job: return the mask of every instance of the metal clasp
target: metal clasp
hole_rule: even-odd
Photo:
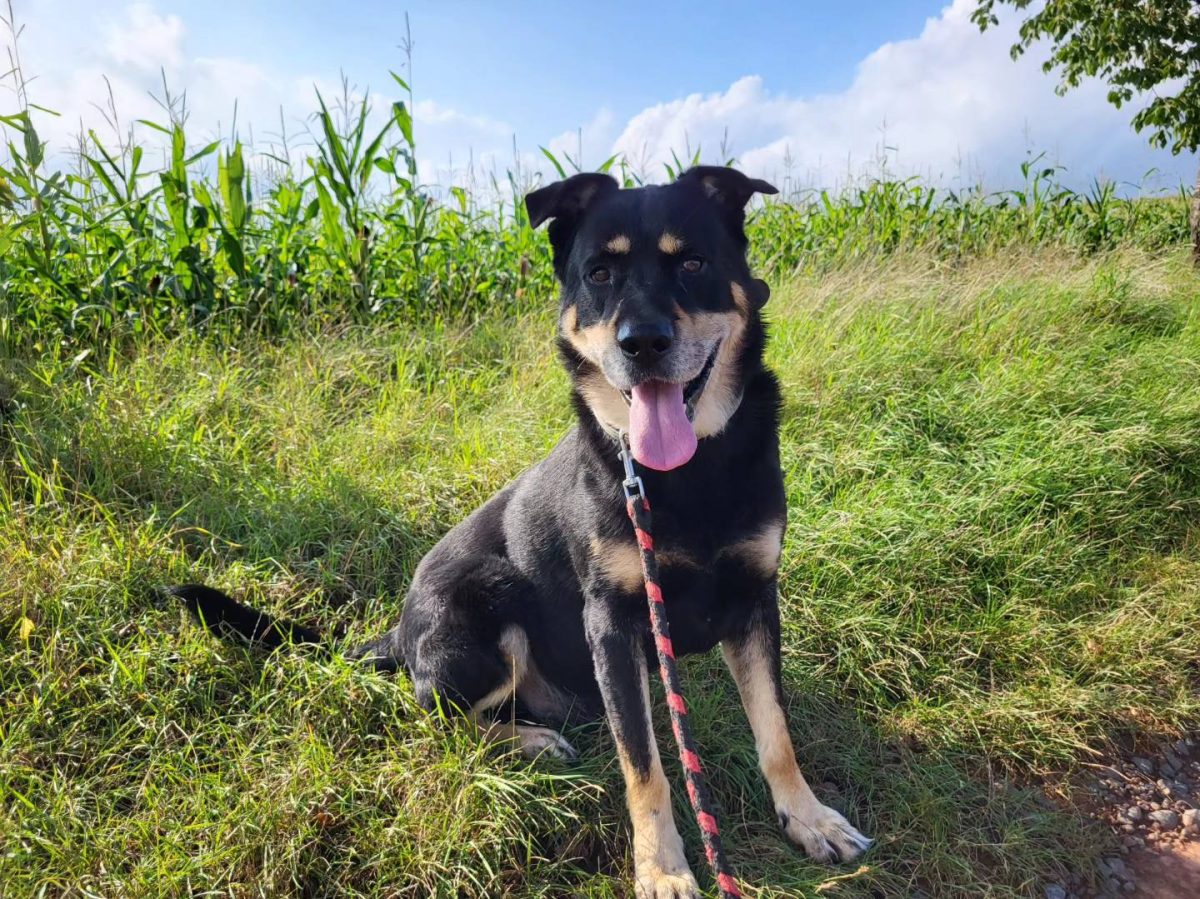
[[[618,437],[621,448],[619,455],[624,467],[625,478],[622,483],[623,490],[627,501],[636,498],[644,498],[644,487],[641,479],[636,473],[634,466],[632,452],[626,431],[620,431]]]

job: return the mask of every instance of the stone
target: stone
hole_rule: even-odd
[[[1189,785],[1179,780],[1173,780],[1169,785],[1170,794],[1178,799],[1185,799],[1189,797],[1191,793],[1191,789]]]
[[[1131,760],[1135,767],[1142,773],[1147,776],[1153,776],[1155,772],[1155,766],[1152,760],[1142,757],[1136,757]]]
[[[1064,887],[1058,884],[1050,884],[1045,887],[1044,892],[1045,899],[1067,899],[1067,892]]]
[[[1143,811],[1141,807],[1137,805],[1132,805],[1123,810],[1123,816],[1127,821],[1134,822],[1140,821],[1143,817]]]
[[[1152,811],[1149,816],[1151,821],[1158,824],[1166,830],[1172,830],[1178,827],[1180,823],[1180,815],[1173,810],[1166,809]]]
[[[1185,830],[1191,834],[1200,834],[1200,810],[1194,809],[1188,809],[1182,813],[1181,819]]]

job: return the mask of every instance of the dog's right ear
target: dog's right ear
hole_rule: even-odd
[[[618,183],[610,175],[595,173],[581,173],[532,192],[525,197],[525,203],[531,227],[536,228],[549,219],[567,219],[578,218],[597,197],[617,189]]]
[[[532,192],[526,196],[525,203],[531,226],[536,228],[546,221],[552,219],[548,232],[553,254],[554,270],[560,282],[564,281],[566,261],[569,256],[572,240],[584,213],[598,198],[619,189],[617,182],[610,175],[594,173],[581,173]]]

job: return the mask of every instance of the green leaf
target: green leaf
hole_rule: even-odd
[[[318,148],[328,153],[328,158],[332,159],[333,165],[333,171],[327,165],[325,169],[327,181],[332,184],[340,179],[343,186],[348,189],[352,181],[351,169],[344,150],[342,137],[338,134],[333,120],[319,91],[317,95],[320,108],[319,119],[325,140],[323,145]],[[331,177],[334,169],[337,173],[338,179]]]
[[[246,278],[245,255],[241,243],[237,235],[222,227],[221,232],[221,244],[226,260],[239,279]]]
[[[164,134],[169,135],[172,133],[171,129],[167,127],[149,120],[143,119],[137,119],[136,122]]]
[[[121,200],[122,194],[118,189],[115,183],[105,170],[98,160],[85,155],[84,159],[92,170],[115,200]]]
[[[220,147],[220,139],[207,145],[196,153],[184,160],[185,165],[190,166],[202,159],[210,155]]]
[[[242,145],[238,141],[228,154],[223,154],[218,157],[218,184],[228,215],[230,225],[233,231],[239,234],[244,230],[247,218],[247,207],[245,187],[246,172],[243,157]]]
[[[393,117],[403,136],[408,147],[415,150],[415,146],[412,116],[404,102],[400,101],[393,104]]]
[[[24,131],[24,138],[25,158],[30,168],[37,168],[43,160],[43,146],[31,121],[26,115],[27,126]]]
[[[547,148],[543,146],[538,146],[541,152],[551,163],[557,172],[560,178],[564,179],[567,178],[567,174],[563,166],[552,152]]]

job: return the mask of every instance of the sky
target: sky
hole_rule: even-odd
[[[235,129],[243,140],[265,153],[278,146],[284,133],[294,150],[312,142],[309,133],[317,88],[328,98],[340,95],[343,75],[357,98],[368,91],[378,111],[402,96],[391,70],[408,77],[415,91],[415,125],[422,179],[447,185],[520,164],[529,174],[549,168],[538,147],[567,152],[587,169],[620,152],[638,172],[659,181],[665,161],[699,150],[705,162],[735,157],[742,169],[786,187],[836,187],[885,168],[894,175],[917,175],[952,186],[1012,187],[1021,181],[1020,162],[1034,152],[1065,168],[1066,182],[1084,188],[1096,177],[1167,190],[1195,180],[1196,158],[1153,149],[1128,124],[1136,108],[1112,109],[1103,84],[1092,81],[1060,98],[1054,76],[1042,73],[1043,46],[1015,63],[1008,54],[1019,20],[1011,14],[984,35],[969,21],[973,0],[899,0],[839,3],[773,0],[744,4],[706,0],[591,4],[526,0],[520,4],[466,0],[404,3],[346,0],[339,5],[307,0],[14,0],[30,100],[61,114],[37,118],[52,151],[70,149],[82,127],[112,138],[110,95],[122,132],[139,118],[163,121],[162,84],[187,97],[189,138],[198,145]],[[407,11],[414,43],[411,72],[402,51]],[[10,84],[0,95],[0,113],[16,109]],[[151,141],[154,133],[137,125],[140,140]]]

